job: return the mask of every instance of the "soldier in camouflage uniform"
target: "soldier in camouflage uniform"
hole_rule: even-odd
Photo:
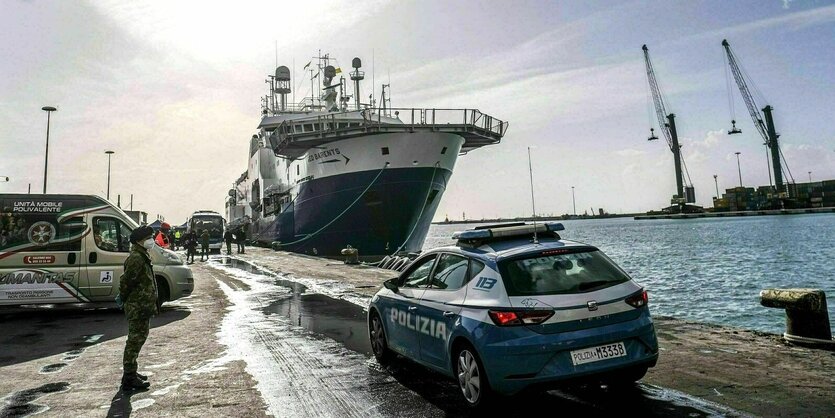
[[[147,226],[140,226],[131,233],[130,240],[132,244],[130,254],[125,262],[125,272],[120,281],[120,297],[124,304],[124,309],[128,322],[128,335],[123,358],[123,366],[122,389],[127,390],[147,389],[150,385],[146,377],[137,373],[137,360],[139,353],[149,334],[150,318],[158,313],[157,300],[157,287],[153,272],[150,256],[147,252],[154,246],[153,229]]]

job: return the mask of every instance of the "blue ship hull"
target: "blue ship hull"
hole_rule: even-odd
[[[310,180],[300,185],[299,193],[294,200],[286,205],[280,214],[263,219],[252,225],[252,236],[254,241],[281,250],[324,256],[339,256],[342,249],[349,245],[359,250],[361,257],[382,257],[398,251],[414,252],[420,251],[448,181],[452,173],[448,170],[440,168],[415,167],[358,172]]]

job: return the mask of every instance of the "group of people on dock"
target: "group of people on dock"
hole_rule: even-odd
[[[182,245],[186,250],[186,262],[193,263],[199,245],[201,249],[201,257],[200,261],[208,260],[209,256],[209,240],[210,236],[208,230],[204,229],[200,230],[198,234],[194,229],[181,236],[180,231],[172,232],[169,223],[162,223],[161,228],[154,234],[154,241],[161,247],[167,249],[176,250],[178,245]],[[227,255],[231,255],[231,246],[232,242],[237,242],[237,253],[241,254],[245,253],[246,233],[242,227],[234,230],[228,228],[223,236],[227,249]]]
[[[242,227],[235,230],[227,229],[224,235],[224,240],[226,244],[227,250],[227,255],[231,255],[231,245],[233,241],[237,243],[237,253],[241,254],[245,253],[245,247],[246,233]]]

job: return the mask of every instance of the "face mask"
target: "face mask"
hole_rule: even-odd
[[[155,243],[153,239],[151,238],[148,239],[142,242],[142,246],[147,250],[149,250],[153,247]]]

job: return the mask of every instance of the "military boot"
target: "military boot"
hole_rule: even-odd
[[[150,383],[143,381],[138,377],[136,372],[131,373],[126,373],[123,375],[121,384],[123,390],[128,391],[141,390],[145,390],[150,387]]]

